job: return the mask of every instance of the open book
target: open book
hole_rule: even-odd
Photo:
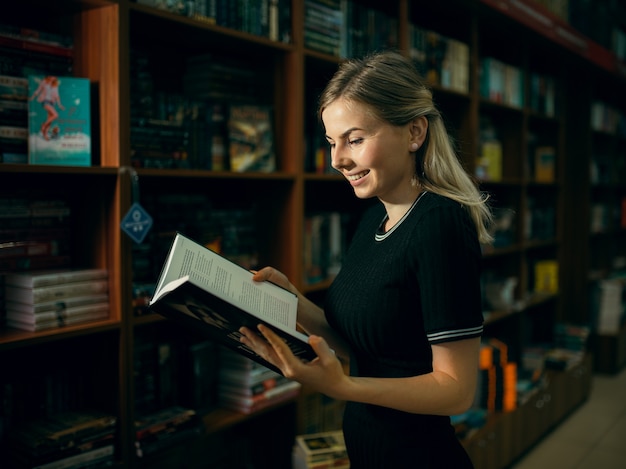
[[[179,323],[258,362],[271,369],[280,372],[277,368],[240,342],[239,327],[246,326],[255,331],[260,322],[272,328],[289,346],[295,355],[305,361],[313,360],[316,356],[308,341],[308,337],[296,330],[297,296],[291,292],[272,283],[253,281],[251,272],[181,234],[177,233],[173,241],[159,278],[150,306],[153,311]]]

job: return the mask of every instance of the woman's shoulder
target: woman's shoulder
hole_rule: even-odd
[[[427,191],[422,198],[423,204],[420,205],[430,208],[437,207],[449,207],[453,208],[455,207],[460,208],[464,207],[460,203],[447,196],[430,191]]]
[[[465,224],[471,220],[469,212],[461,203],[447,196],[429,191],[421,199],[416,207],[414,220],[419,224],[422,224],[428,220],[437,220],[438,223],[461,223]]]

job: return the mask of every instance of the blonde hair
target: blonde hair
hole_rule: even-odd
[[[480,242],[488,243],[493,240],[487,229],[492,222],[492,214],[487,202],[488,196],[480,192],[460,162],[440,113],[434,104],[431,90],[425,84],[411,61],[395,50],[371,54],[361,59],[351,59],[341,63],[339,68],[322,93],[319,100],[318,116],[321,122],[321,115],[325,108],[338,99],[359,102],[369,107],[376,118],[395,126],[403,126],[422,116],[428,120],[428,133],[423,145],[416,153],[416,177],[423,189],[445,196],[462,204],[469,212],[475,224]]]

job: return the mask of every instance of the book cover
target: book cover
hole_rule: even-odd
[[[555,148],[552,146],[540,146],[535,151],[535,180],[538,182],[543,182],[550,183],[555,181],[555,171],[556,159]]]
[[[538,293],[557,293],[558,291],[559,277],[558,279],[559,271],[559,266],[557,261],[553,260],[542,260],[536,262],[534,268],[535,279],[534,286],[534,291]]]
[[[29,89],[29,149],[29,164],[35,164],[91,166],[91,131],[90,80],[83,78],[32,75],[28,77]]]
[[[194,332],[219,343],[279,373],[280,370],[240,342],[239,329],[244,326],[256,331],[258,323],[263,323],[274,330],[288,344],[295,355],[306,361],[313,360],[316,356],[305,335],[296,330],[297,295],[269,282],[254,282],[250,271],[178,233],[173,241],[150,304],[151,309],[165,317],[178,322]]]
[[[228,126],[229,154],[230,169],[235,172],[244,172],[248,171],[269,172],[276,171],[276,159],[274,147],[273,119],[271,107],[259,105],[231,105],[229,109]]]

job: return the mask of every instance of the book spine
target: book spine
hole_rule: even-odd
[[[104,313],[109,313],[110,306],[108,302],[69,308],[65,308],[63,302],[59,302],[59,308],[55,311],[48,311],[31,314],[18,311],[11,308],[12,302],[7,302],[6,309],[6,318],[14,321],[32,325],[45,325],[52,322],[62,326],[66,324],[74,318],[78,319],[81,318],[95,316],[99,317]]]
[[[43,287],[30,289],[8,286],[5,287],[6,294],[5,298],[10,301],[23,302],[30,304],[34,304],[48,301],[59,300],[75,296],[81,296],[108,292],[108,280],[97,280],[99,281],[79,282],[64,285]]]
[[[71,48],[40,42],[34,42],[5,36],[0,33],[0,46],[47,54],[70,58],[73,57],[73,49]]]
[[[108,271],[105,269],[85,269],[81,270],[73,270],[45,273],[6,274],[5,281],[7,285],[20,286],[26,288],[36,288],[40,287],[67,284],[81,281],[98,280],[108,278]]]
[[[51,329],[87,323],[93,321],[106,319],[109,315],[109,309],[107,308],[98,311],[94,311],[87,314],[77,315],[57,320],[46,322],[31,324],[13,320],[8,317],[6,319],[7,326],[17,329],[35,332]]]

